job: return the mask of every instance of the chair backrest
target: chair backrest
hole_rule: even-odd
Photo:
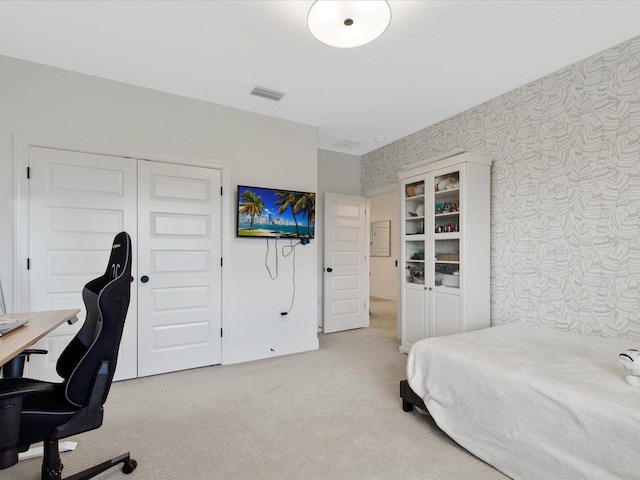
[[[114,239],[108,265],[103,275],[87,283],[84,288],[82,294],[86,309],[86,318],[82,327],[62,353],[57,363],[57,373],[65,379],[65,394],[68,401],[79,407],[87,405],[93,383],[101,364],[106,361],[108,365],[107,387],[104,393],[101,404],[106,400],[110,385],[116,368],[118,352],[130,299],[131,269],[132,257],[131,240],[127,232],[120,232]]]

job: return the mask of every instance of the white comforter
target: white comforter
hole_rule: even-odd
[[[407,372],[409,385],[423,400],[438,426],[463,447],[514,479],[640,479],[640,388],[627,385],[617,355],[629,348],[640,348],[639,342],[580,335],[537,326],[511,324],[463,334],[422,340],[413,346],[408,359]]]

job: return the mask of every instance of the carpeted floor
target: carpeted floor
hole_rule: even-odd
[[[320,349],[316,351],[235,365],[210,367],[120,382],[113,385],[105,410],[105,420],[102,428],[73,438],[80,443],[75,452],[64,453],[65,474],[69,475],[85,467],[129,450],[138,462],[138,469],[127,477],[117,468],[101,475],[98,479],[160,480],[165,479],[298,479],[302,480],[323,479],[502,479],[506,477],[462,449],[439,430],[429,418],[416,412],[403,413],[398,393],[398,382],[404,378],[406,356],[397,351],[395,302],[372,299],[370,328],[320,335]],[[0,472],[0,479],[35,480],[39,477],[41,459],[32,459]]]

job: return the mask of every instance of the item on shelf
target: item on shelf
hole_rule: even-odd
[[[419,216],[424,216],[424,205],[420,204],[416,209],[416,215]]]
[[[443,211],[444,213],[448,213],[452,211],[452,204],[448,202],[445,202],[443,207]]]
[[[437,253],[436,256],[436,260],[439,261],[459,261],[459,253],[454,254],[444,253]]]
[[[450,222],[448,223],[447,224],[445,228],[445,232],[449,233],[453,231],[453,228],[451,223]]]
[[[424,234],[424,221],[423,219],[420,223],[419,233],[422,234]]]
[[[438,176],[436,179],[435,191],[438,192],[459,188],[459,178],[457,174],[451,174],[443,178]]]
[[[435,204],[435,214],[438,214],[443,213],[444,209],[444,203],[437,203],[439,204]]]
[[[460,284],[460,279],[459,275],[458,275],[441,274],[441,285],[443,286],[450,287],[459,288]]]
[[[456,222],[454,226],[454,232],[459,232],[459,224]]]
[[[449,184],[449,180],[445,178],[445,179],[440,180],[436,185],[436,191],[444,191]]]
[[[435,233],[442,233],[443,231],[443,226],[441,225],[436,225],[435,229]]]
[[[408,197],[412,197],[416,195],[415,190],[415,186],[413,185],[407,185],[406,188],[406,196]]]
[[[435,267],[435,272],[438,273],[453,275],[453,274],[457,274],[458,270],[459,267],[457,265],[445,264],[436,264]]]
[[[458,212],[460,206],[459,201],[454,201],[452,204],[452,212]]]
[[[424,272],[414,266],[408,265],[406,268],[408,272],[407,282],[410,283],[420,284],[424,284]]]
[[[410,259],[413,260],[424,260],[424,253],[415,253],[411,255]]]
[[[416,217],[419,215],[415,212],[408,212],[411,218],[412,217]]]
[[[414,191],[416,196],[425,194],[424,193],[424,183],[420,183],[420,184],[415,185]]]

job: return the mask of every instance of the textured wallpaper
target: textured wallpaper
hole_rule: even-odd
[[[551,326],[584,334],[640,339],[640,37],[633,39],[413,134],[364,156],[362,160],[362,192],[398,182],[397,173],[401,167],[459,148],[493,157],[491,207],[491,325],[520,321]]]

